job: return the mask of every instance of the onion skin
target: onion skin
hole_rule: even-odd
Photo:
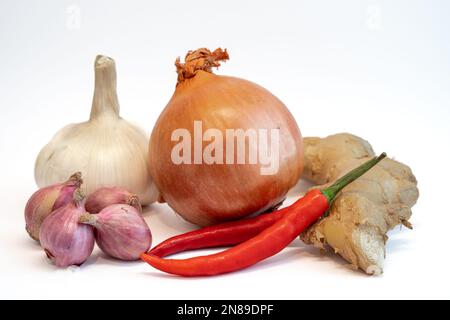
[[[98,213],[108,206],[115,204],[126,204],[132,206],[142,214],[142,208],[138,197],[130,192],[123,188],[115,187],[107,188],[109,187],[105,187],[97,190],[88,197],[85,204],[86,211],[90,213],[94,214]]]
[[[78,223],[79,218],[85,211],[84,207],[81,201],[74,200],[55,211],[48,217],[45,220],[41,227],[40,234],[40,240],[41,246],[46,253],[48,258],[58,267],[62,268],[74,265],[78,266],[82,264],[88,259],[92,252],[95,244],[94,231],[91,226]]]
[[[95,227],[95,238],[98,245],[103,252],[112,257],[120,260],[129,261],[134,261],[139,259],[141,254],[146,252],[150,249],[152,241],[152,236],[148,226],[138,210],[132,206],[120,204],[116,204],[103,209],[99,214],[84,214],[80,217],[79,222],[85,224],[91,225]]]
[[[207,71],[199,70],[190,78],[180,79],[173,96],[159,118],[152,132],[149,148],[150,172],[163,200],[185,219],[200,226],[205,226],[229,220],[239,219],[254,213],[260,213],[274,206],[283,200],[288,190],[296,184],[303,170],[303,147],[301,133],[294,119],[284,104],[267,90],[249,81],[233,77],[215,75]],[[269,129],[280,129],[279,162],[279,172],[274,175],[260,175],[261,165],[238,165],[174,164],[171,159],[171,150],[179,142],[171,140],[171,135],[174,130],[181,128],[189,129],[193,138],[193,122],[202,120],[203,132],[210,128],[219,129],[225,138],[225,129]]]
[[[25,208],[25,212],[26,230],[32,239],[39,241],[39,234],[40,228],[44,220],[48,216],[54,211],[72,201],[75,190],[81,186],[82,182],[81,174],[79,172],[72,175],[66,182],[43,188],[34,193],[28,201]]]

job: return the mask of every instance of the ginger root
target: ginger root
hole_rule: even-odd
[[[418,199],[419,194],[415,177],[409,167],[392,159],[386,158],[363,176],[345,188],[333,203],[328,216],[322,219],[312,226],[301,235],[301,239],[306,243],[324,249],[328,246],[345,259],[350,262],[353,267],[362,269],[368,274],[382,274],[385,255],[385,245],[388,238],[386,234],[391,229],[400,224],[412,229],[408,221],[412,214],[411,209]],[[349,171],[371,158],[375,155],[370,144],[366,141],[354,135],[344,133],[322,138],[305,138],[305,162],[304,177],[322,186],[331,183]]]

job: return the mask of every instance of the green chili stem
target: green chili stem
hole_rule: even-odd
[[[344,176],[337,180],[334,184],[329,187],[322,190],[321,191],[328,199],[329,204],[331,204],[339,192],[346,186],[360,177],[368,171],[386,157],[386,153],[383,152],[380,156],[374,158],[364,163],[358,167],[348,173]]]

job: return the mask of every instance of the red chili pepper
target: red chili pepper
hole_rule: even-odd
[[[197,249],[215,247],[235,245],[243,242],[257,235],[280,219],[285,213],[289,211],[288,207],[276,211],[251,218],[225,223],[203,228],[172,237],[155,246],[148,254],[160,257],[163,257],[184,251]]]
[[[142,254],[141,259],[159,270],[169,273],[182,276],[208,276],[231,272],[245,268],[276,254],[285,248],[301,233],[325,214],[338,193],[346,186],[358,178],[387,156],[384,152],[378,157],[368,161],[352,171],[337,181],[332,186],[321,190],[317,189],[309,191],[305,196],[290,206],[284,216],[271,226],[252,238],[234,247],[215,254],[179,260],[171,259],[165,259],[149,254]]]

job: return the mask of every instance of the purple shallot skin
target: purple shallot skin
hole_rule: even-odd
[[[142,208],[139,199],[136,195],[123,188],[119,187],[104,187],[97,190],[88,196],[85,206],[86,207],[86,211],[93,214],[98,213],[108,206],[115,204],[126,204],[135,207],[141,214]]]
[[[54,211],[72,201],[75,190],[79,188],[82,183],[81,173],[77,172],[70,177],[65,183],[57,184],[43,188],[34,193],[28,201],[25,208],[25,214],[26,230],[30,237],[39,242],[39,234],[41,226],[45,219]]]
[[[123,204],[116,204],[107,207],[97,214],[83,214],[80,218],[79,222],[94,226],[95,230],[95,238],[98,245],[103,252],[112,257],[120,260],[129,261],[139,260],[141,254],[148,251],[151,247],[152,239],[151,231],[140,213],[137,209],[131,206]]]
[[[40,243],[48,258],[58,267],[64,268],[73,265],[81,265],[88,259],[92,252],[95,244],[94,231],[92,227],[88,225],[81,224],[77,221],[85,211],[83,203],[78,197],[76,191],[74,200],[50,214],[45,220],[40,229]]]

